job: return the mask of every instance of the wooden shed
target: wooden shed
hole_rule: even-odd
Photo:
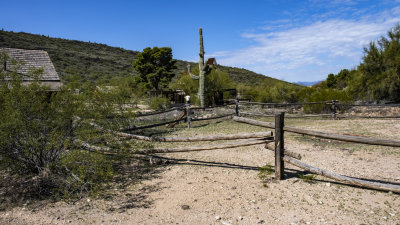
[[[43,73],[39,77],[42,84],[50,87],[51,91],[57,91],[62,84],[61,81],[49,56],[47,52],[42,50],[30,50],[11,48],[0,48],[0,53],[4,52],[9,56],[8,60],[4,61],[0,67],[4,71],[8,71],[13,72],[15,71],[23,76],[23,83],[27,84],[31,83],[34,79],[31,74],[31,71],[38,69],[43,69]],[[11,61],[15,60],[21,63],[16,64]]]

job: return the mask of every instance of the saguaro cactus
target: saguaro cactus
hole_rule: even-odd
[[[200,100],[200,106],[205,109],[205,76],[209,74],[211,71],[211,69],[209,65],[205,64],[204,59],[204,53],[205,55],[203,43],[202,28],[199,28],[200,44],[200,50],[199,57],[200,55],[199,64],[199,75],[197,76],[192,74],[190,65],[187,65],[188,72],[191,77],[192,78],[197,80],[198,78],[199,82],[198,96]]]

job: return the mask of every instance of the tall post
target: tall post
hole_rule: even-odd
[[[332,117],[335,121],[337,115],[336,106],[335,102],[337,101],[333,100],[332,101],[332,107],[331,105],[332,113]]]
[[[187,122],[187,128],[190,128],[190,118],[191,120],[190,115],[190,103],[188,100],[186,104],[185,103],[186,108]]]
[[[275,178],[278,180],[283,180],[284,176],[284,163],[283,159],[284,153],[284,129],[283,131],[284,123],[284,112],[279,113],[281,114],[276,114],[275,117]]]
[[[237,97],[235,100],[235,112],[236,116],[240,116],[239,109],[239,100]]]

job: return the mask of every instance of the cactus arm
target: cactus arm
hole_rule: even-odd
[[[197,80],[199,79],[199,76],[197,76],[191,73],[191,66],[189,65],[187,65],[187,70],[191,78]]]

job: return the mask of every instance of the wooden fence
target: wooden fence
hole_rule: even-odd
[[[331,112],[330,114],[306,114],[300,115],[286,116],[286,118],[296,118],[319,117],[330,117],[334,119],[347,118],[368,118],[389,119],[393,119],[400,118],[400,115],[396,116],[370,116],[348,115],[340,115],[338,112],[339,109],[345,107],[376,107],[380,108],[387,107],[395,107],[400,108],[400,104],[356,104],[342,103],[336,100],[328,101],[316,102],[294,103],[272,103],[250,102],[247,101],[241,102],[237,98],[235,102],[236,104],[236,116],[244,115],[251,116],[269,117],[273,117],[276,115],[271,114],[257,113],[253,113],[239,110],[241,105],[255,105],[275,107],[303,106],[312,105],[329,105]]]
[[[151,137],[127,133],[119,131],[115,131],[104,128],[92,122],[89,124],[98,130],[104,132],[108,132],[121,137],[138,140],[154,142],[194,142],[211,141],[232,140],[236,140],[240,139],[245,141],[239,141],[222,144],[214,145],[181,147],[177,148],[156,148],[135,150],[134,154],[164,153],[186,152],[199,151],[221,149],[235,148],[245,146],[257,145],[262,144],[266,144],[273,141],[273,133],[270,131],[266,132],[250,133],[241,134],[223,135],[204,136],[188,137]],[[81,140],[75,140],[74,142],[79,145],[89,150],[90,150],[102,153],[113,153],[112,149],[105,147],[95,146]]]
[[[394,193],[400,193],[400,185],[375,182],[360,179],[341,175],[317,168],[299,161],[302,157],[298,153],[285,149],[284,132],[289,132],[329,139],[363,144],[400,147],[400,141],[356,136],[327,133],[303,129],[284,125],[285,113],[275,114],[275,123],[265,122],[238,116],[241,114],[239,110],[239,101],[236,99],[234,116],[230,114],[206,118],[200,118],[194,119],[190,118],[191,112],[190,105],[186,105],[185,112],[186,118],[183,117],[177,120],[162,123],[138,127],[134,129],[143,129],[167,124],[179,121],[186,120],[190,128],[190,121],[208,120],[227,117],[232,117],[233,121],[269,128],[275,130],[275,138],[272,132],[266,132],[239,134],[206,136],[186,137],[151,137],[128,133],[120,131],[109,130],[101,127],[94,123],[90,124],[101,132],[108,132],[121,137],[131,139],[154,142],[196,142],[209,141],[232,140],[241,140],[223,144],[194,146],[173,148],[156,148],[136,150],[133,154],[148,154],[186,152],[222,149],[227,149],[246,146],[265,144],[265,149],[275,152],[275,176],[277,180],[284,179],[285,162],[293,165],[312,173],[327,177],[347,184],[379,190],[396,192]],[[114,151],[107,147],[103,147],[95,146],[80,140],[75,140],[76,143],[89,150],[110,154]],[[318,103],[309,103],[313,105]]]
[[[400,147],[400,141],[394,140],[381,139],[337,134],[326,133],[285,126],[284,123],[284,113],[281,113],[275,116],[275,123],[271,123],[240,117],[234,117],[233,120],[238,122],[275,129],[275,144],[274,148],[266,146],[269,149],[274,149],[275,153],[275,177],[279,180],[283,179],[284,171],[284,162],[294,165],[312,173],[327,177],[347,184],[379,190],[387,191],[391,191],[396,193],[400,193],[400,185],[389,184],[385,183],[373,182],[356,178],[341,175],[314,167],[297,160],[292,155],[296,153],[285,154],[284,139],[284,131],[324,138],[327,139],[338,140],[356,143],[387,146]]]

